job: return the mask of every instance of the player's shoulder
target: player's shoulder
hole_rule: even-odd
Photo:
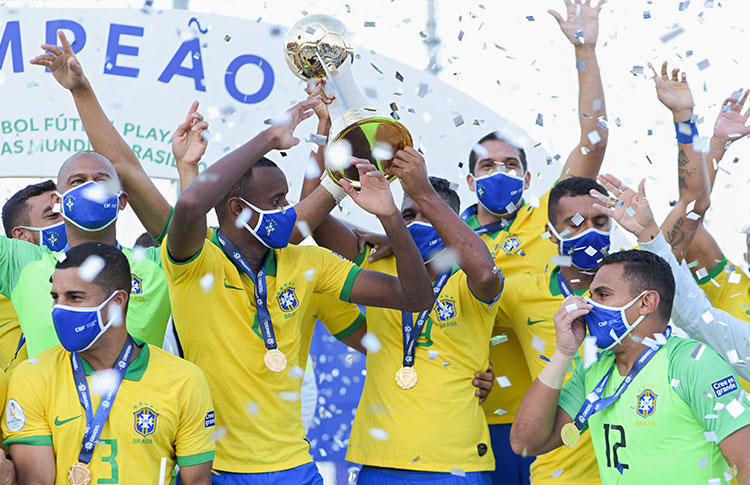
[[[68,368],[65,364],[70,358],[70,354],[61,345],[57,345],[20,363],[12,372],[11,378],[15,380],[33,380],[37,381],[41,380],[48,381],[52,379],[53,375],[58,372],[61,368]]]
[[[146,343],[143,345],[148,346],[149,354],[149,360],[148,367],[152,369],[158,370],[158,374],[169,380],[170,385],[174,384],[174,379],[185,381],[192,381],[197,379],[202,382],[206,379],[205,375],[201,369],[195,364],[187,360],[170,353],[158,347]]]
[[[710,347],[706,344],[691,338],[684,338],[675,336],[671,336],[668,340],[666,346],[667,354],[669,362],[669,372],[671,376],[678,374],[697,372],[707,375],[713,371],[724,372],[733,372],[731,367],[722,355]]]

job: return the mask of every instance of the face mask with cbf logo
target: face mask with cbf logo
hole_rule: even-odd
[[[107,188],[107,184],[90,181],[70,189],[63,194],[57,193],[61,200],[60,205],[60,211],[64,219],[81,229],[90,232],[97,232],[109,226],[117,219],[119,210],[119,197],[122,192],[116,193]]]
[[[432,225],[424,222],[415,221],[408,224],[407,228],[411,235],[422,257],[425,264],[430,262],[446,248],[442,240]]]
[[[615,307],[603,305],[596,302],[587,297],[584,298],[587,303],[594,307],[584,317],[588,329],[589,335],[595,337],[597,347],[604,350],[608,350],[621,342],[646,316],[641,314],[632,324],[628,322],[625,311],[639,300],[647,291],[643,291],[640,295],[622,307]]]

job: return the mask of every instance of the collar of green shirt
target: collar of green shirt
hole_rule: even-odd
[[[264,265],[266,275],[275,276],[277,266],[275,254],[274,250],[269,249],[266,254]],[[218,230],[214,230],[210,240],[214,245],[223,251],[222,247],[218,240]],[[244,273],[244,270],[238,265],[237,265],[233,259],[224,253],[225,257],[226,257],[239,269],[240,273]],[[254,279],[254,275],[252,278]]]
[[[560,270],[560,266],[555,266],[550,273],[549,289],[552,296],[558,296],[562,295],[562,291],[559,285],[558,281],[557,276]],[[585,289],[573,289],[573,294],[580,296],[584,295],[588,290],[584,288]]]
[[[499,233],[504,231],[509,232],[511,227],[519,214],[521,209],[526,205],[525,200],[522,199],[521,205],[519,206],[514,215],[510,219],[509,223],[503,228],[501,230],[490,233],[486,233],[493,239],[495,239]],[[474,230],[476,230],[482,226],[479,222],[476,213],[467,219],[466,218],[466,223]],[[477,204],[474,204],[475,207]]]
[[[143,341],[136,338],[132,338],[137,346],[141,347],[141,350],[137,357],[131,361],[126,370],[124,378],[133,381],[139,381],[145,372],[149,361],[149,346]],[[85,359],[79,353],[86,376],[93,375],[94,371]]]

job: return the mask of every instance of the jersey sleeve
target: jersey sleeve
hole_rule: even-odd
[[[30,445],[49,446],[53,445],[51,429],[45,417],[47,404],[45,397],[48,383],[44,377],[31,362],[27,361],[17,367],[9,384],[2,427],[4,441],[3,446],[7,449],[10,444],[17,443]]]
[[[218,270],[220,263],[214,256],[211,246],[212,242],[205,238],[203,246],[199,251],[188,260],[183,262],[174,261],[169,254],[167,241],[163,242],[160,248],[161,264],[164,270],[170,284],[177,284],[200,279],[207,274],[214,274],[212,270]]]
[[[357,331],[366,321],[365,316],[357,305],[340,301],[339,299],[327,296],[321,296],[318,308],[316,314],[317,318],[323,323],[331,334],[338,340],[345,338]]]
[[[36,245],[26,241],[0,236],[0,293],[9,299],[17,282],[21,272],[26,265],[41,258],[45,253],[50,251],[45,247]]]
[[[160,267],[162,267],[161,254],[162,250],[160,246],[158,247],[150,247],[146,248],[145,253],[146,259],[150,260],[156,264]]]
[[[689,405],[696,420],[701,423],[706,431],[714,433],[718,442],[740,429],[750,424],[750,412],[745,398],[741,396],[738,377],[731,367],[720,355],[704,344],[690,340],[684,340],[673,348],[669,360],[668,377],[675,392]]]
[[[562,388],[560,394],[558,402],[558,406],[564,410],[574,420],[585,401],[587,395],[585,387],[585,371],[582,366],[577,366],[572,375]],[[583,428],[586,429],[587,425]]]
[[[316,247],[307,247],[305,248],[316,253],[314,259],[316,261],[314,277],[315,277],[315,292],[319,294],[326,295],[337,298],[342,301],[348,302],[354,282],[360,270],[354,263],[327,249]]]
[[[198,367],[190,364],[190,379],[186,381],[184,387],[181,391],[182,399],[180,418],[175,443],[175,450],[178,465],[182,467],[196,465],[214,460],[215,446],[213,437],[215,429],[215,414],[209,389],[205,375]]]

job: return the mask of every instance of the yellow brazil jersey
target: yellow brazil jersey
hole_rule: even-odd
[[[302,326],[302,336],[299,351],[299,366],[305,369],[308,362],[309,352],[316,320],[320,320],[325,325],[327,329],[338,341],[350,335],[360,328],[366,321],[365,316],[356,304],[346,303],[336,298],[328,296],[314,294],[309,306],[305,321]]]
[[[511,325],[519,339],[532,379],[536,378],[554,352],[555,348],[556,334],[552,317],[560,307],[565,298],[557,282],[558,266],[550,271],[533,274],[521,274],[507,278],[504,290],[498,303],[497,324],[505,326]],[[561,483],[592,484],[600,483],[598,468],[589,432],[585,431],[578,446],[572,449],[562,447],[539,457],[532,463],[530,479],[533,484],[557,484]],[[580,352],[576,357],[566,378],[570,378],[575,367],[582,364]],[[575,294],[583,295],[587,290],[573,290]],[[552,476],[559,470],[563,470],[559,476]],[[512,388],[516,385],[511,380]],[[497,369],[496,375],[501,375]]]
[[[4,296],[0,294],[0,369],[5,370],[10,374],[19,363],[27,359],[27,353],[25,343],[18,352],[18,356],[14,359],[22,333],[17,315],[10,300]]]
[[[750,278],[723,255],[721,260],[702,278],[696,278],[698,284],[711,302],[714,307],[727,312],[736,318],[747,321],[750,326]],[[740,377],[741,385],[746,391],[750,393],[750,382]]]
[[[498,266],[506,277],[524,273],[539,273],[545,271],[552,257],[558,254],[556,246],[548,240],[541,237],[546,231],[545,225],[548,221],[548,212],[549,190],[541,197],[538,208],[524,203],[511,223],[500,231],[480,234]],[[513,330],[507,327],[496,327],[494,336],[504,334],[508,339],[492,346],[490,350],[490,358],[495,374],[507,376],[514,385],[504,388],[494,386],[488,398],[483,405],[489,424],[497,424],[512,423],[523,396],[531,384],[529,369],[526,365],[518,338]],[[466,219],[471,228],[477,229],[480,225],[475,215]]]
[[[91,460],[92,484],[116,484],[155,483],[158,479],[162,457],[167,459],[166,485],[171,478],[169,471],[177,464],[181,466],[190,466],[212,461],[214,454],[214,412],[205,376],[197,366],[137,339],[141,350],[128,367]],[[5,448],[15,443],[53,447],[56,461],[56,485],[68,484],[68,470],[78,459],[86,426],[85,411],[80,403],[72,374],[70,354],[58,345],[19,365],[11,379],[2,427]],[[93,409],[97,408],[101,396],[91,393]],[[82,359],[86,376],[93,373],[89,365]]]
[[[367,307],[368,332],[376,336],[381,345],[380,351],[369,351],[366,360],[367,371],[364,388],[353,424],[346,460],[372,466],[449,473],[453,467],[468,472],[493,470],[495,466],[486,420],[472,384],[474,373],[487,369],[489,353],[488,343],[496,311],[495,305],[488,309],[488,303],[480,301],[471,294],[465,273],[459,270],[451,275],[438,298],[440,305],[433,307],[416,346],[415,369],[419,375],[415,388],[404,390],[396,386],[395,375],[403,361],[402,315],[398,310]],[[397,274],[395,257],[385,258],[374,263],[364,262],[364,252],[356,261],[365,268],[393,275]]]
[[[190,261],[176,263],[169,258],[166,244],[162,244],[162,260],[168,283],[175,327],[186,359],[196,363],[206,373],[216,408],[217,426],[222,429],[214,464],[216,470],[238,473],[258,473],[289,469],[312,461],[301,420],[300,393],[302,379],[295,367],[305,368],[307,359],[300,361],[300,349],[304,327],[314,323],[310,308],[314,294],[347,300],[359,268],[321,247],[293,245],[268,252],[264,264],[266,275],[267,303],[279,348],[288,358],[286,369],[279,373],[272,372],[264,366],[265,345],[259,327],[254,298],[254,281],[231,261],[220,248],[216,232]],[[205,285],[205,275],[212,275],[213,285]],[[256,446],[263,443],[262,452]]]

